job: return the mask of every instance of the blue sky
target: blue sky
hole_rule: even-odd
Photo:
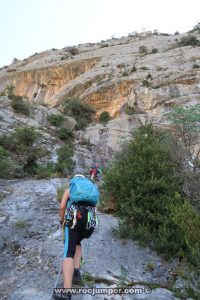
[[[56,48],[60,49],[66,46],[87,42],[95,42],[107,39],[113,36],[120,37],[134,31],[151,30],[157,29],[161,32],[173,33],[177,30],[181,33],[185,32],[193,28],[200,20],[200,0],[194,0],[187,1],[179,0],[170,0],[166,1],[158,0],[61,0],[0,0],[0,66],[6,65],[11,63],[13,58],[23,59],[35,53],[49,49]]]

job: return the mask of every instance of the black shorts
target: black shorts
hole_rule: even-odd
[[[88,211],[87,207],[83,206],[79,206],[78,209],[77,213],[76,224],[74,228],[69,227],[73,224],[71,223],[65,226],[65,237],[64,254],[64,258],[68,258],[69,257],[74,258],[75,253],[77,245],[81,245],[81,241],[85,238],[89,238],[92,234],[94,230],[94,227],[87,229],[88,217]]]

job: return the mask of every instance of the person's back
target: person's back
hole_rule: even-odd
[[[91,167],[90,172],[91,177],[90,177],[93,181],[95,178],[96,177],[100,174],[102,175],[102,172],[100,168],[99,167],[98,163],[96,163]]]
[[[81,282],[80,268],[80,264],[82,256],[81,241],[85,238],[89,238],[94,231],[94,229],[97,225],[97,221],[96,208],[95,206],[99,199],[99,192],[96,186],[90,180],[86,178],[82,175],[76,175],[70,182],[70,188],[66,190],[63,196],[60,206],[60,219],[65,232],[64,260],[63,265],[64,288],[71,288],[73,283],[77,282]],[[54,299],[71,299],[71,295],[67,295],[65,293],[56,297],[54,294]],[[65,210],[67,207],[67,212],[65,216]]]

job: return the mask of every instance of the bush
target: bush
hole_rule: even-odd
[[[132,115],[136,112],[135,107],[135,106],[126,105],[125,108],[125,110],[124,110],[126,114],[131,115]]]
[[[200,33],[200,21],[198,24],[197,22],[197,26],[196,24],[191,31],[188,32],[195,33]]]
[[[58,114],[53,114],[48,116],[47,115],[47,120],[52,126],[61,127],[64,121],[64,117],[62,115]]]
[[[151,87],[151,83],[146,79],[145,78],[142,82],[143,86],[147,87]]]
[[[83,129],[92,121],[92,117],[95,112],[95,109],[89,105],[80,101],[80,100],[76,98],[72,98],[67,101],[66,102],[64,106],[64,114],[68,115],[72,117],[76,120],[78,124],[76,124],[75,129]]]
[[[19,95],[11,94],[9,94],[8,97],[10,100],[17,101],[22,101],[23,99],[23,97]]]
[[[39,136],[39,135],[33,128],[29,127],[24,127],[26,128],[20,128],[16,129],[16,131],[14,135],[13,135],[16,140],[17,143],[19,148],[21,149],[21,147],[26,146],[33,146],[34,143]]]
[[[87,120],[83,118],[76,118],[77,124],[75,124],[74,129],[77,130],[81,130],[86,128],[88,124]]]
[[[12,84],[11,85],[7,85],[5,89],[6,95],[8,95],[10,97],[14,95],[15,86]]]
[[[18,113],[21,113],[28,116],[30,115],[30,108],[28,103],[24,101],[23,101],[21,96],[17,96],[13,95],[8,98],[12,100],[12,101],[11,105],[14,111]]]
[[[193,66],[193,70],[194,69],[200,68],[200,66],[197,64],[193,64],[192,68]]]
[[[126,71],[125,70],[122,74],[122,76],[129,76],[129,73]]]
[[[148,48],[145,46],[140,46],[139,48],[139,52],[145,54],[148,52]]]
[[[137,69],[134,65],[131,69],[131,72],[136,72],[137,70]]]
[[[53,163],[49,163],[46,165],[41,165],[37,167],[36,175],[37,179],[44,179],[52,177],[52,176],[55,172],[55,165]]]
[[[68,47],[66,50],[72,55],[76,55],[80,53],[79,52],[77,48],[73,46],[72,47]]]
[[[146,125],[137,130],[129,144],[118,155],[115,160],[108,169],[104,177],[106,193],[109,193],[111,198],[115,199],[117,215],[120,221],[119,226],[121,233],[125,232],[129,237],[136,238],[144,244],[148,244],[153,248],[164,254],[168,257],[174,256],[184,257],[193,264],[197,264],[200,257],[199,249],[200,231],[199,217],[187,202],[182,193],[179,181],[174,174],[174,170],[177,166],[177,163],[171,160],[171,152],[167,133],[153,129],[152,125]],[[186,225],[188,228],[186,232]]]
[[[152,48],[152,53],[157,53],[159,51],[157,50],[159,49],[155,48],[153,50]]]
[[[200,44],[199,40],[194,36],[193,35],[189,35],[185,37],[182,37],[179,43],[178,42],[179,46],[199,46]]]
[[[106,124],[111,118],[109,112],[103,111],[100,115],[99,119],[101,123],[102,123]]]
[[[24,173],[32,174],[36,174],[37,164],[37,160],[41,157],[46,155],[46,151],[45,150],[41,148],[36,146],[35,144],[39,136],[39,134],[33,129],[29,127],[25,127],[27,128],[20,128],[16,129],[16,132],[6,135],[1,135],[0,138],[0,145],[11,152],[13,158],[19,167],[21,167]]]
[[[62,140],[66,141],[69,140],[67,141],[72,141],[74,137],[74,136],[73,132],[71,128],[67,128],[63,127],[59,129],[57,133],[59,138]]]
[[[14,170],[14,165],[8,152],[1,146],[0,147],[0,178],[9,178],[13,172]]]
[[[75,163],[72,158],[73,156],[73,149],[70,145],[66,144],[62,145],[57,151],[58,159],[58,161],[55,167],[55,169],[56,171],[61,173],[62,175],[67,176],[73,171],[75,164]]]

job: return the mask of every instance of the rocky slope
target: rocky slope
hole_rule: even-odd
[[[29,102],[37,104],[44,103],[62,110],[62,102],[71,97],[77,97],[95,107],[97,111],[97,116],[103,111],[108,111],[114,119],[106,127],[98,124],[87,128],[86,132],[78,132],[77,137],[75,158],[77,162],[77,170],[82,170],[95,159],[104,165],[109,160],[125,138],[129,137],[132,130],[147,121],[152,121],[156,126],[169,127],[168,113],[172,107],[179,105],[192,105],[200,103],[200,56],[199,47],[186,46],[180,47],[177,43],[188,33],[181,35],[157,35],[147,32],[136,36],[132,35],[118,39],[113,39],[94,44],[83,44],[76,47],[67,47],[60,50],[54,49],[37,54],[21,61],[15,59],[11,65],[0,70],[0,91],[4,90],[7,85],[14,84],[16,94],[27,96]],[[126,115],[127,109],[132,111],[131,115]],[[199,38],[199,34],[193,35]],[[143,51],[145,46],[147,51]]]
[[[1,299],[18,300],[22,299],[27,300],[46,300],[51,299],[52,290],[57,279],[63,254],[63,247],[62,236],[58,219],[58,212],[59,204],[56,199],[56,189],[64,183],[65,179],[52,179],[50,180],[32,180],[20,181],[0,181],[0,193],[1,197],[0,208],[0,249],[1,253],[0,290]],[[85,285],[89,287],[92,281],[92,287],[118,287],[123,284],[128,287],[137,287],[143,289],[143,294],[119,296],[121,295],[96,295],[95,299],[99,300],[108,299],[120,299],[168,300],[179,299],[174,297],[170,290],[172,287],[171,280],[176,288],[184,286],[184,280],[179,278],[174,272],[177,265],[177,261],[166,262],[154,252],[146,248],[139,246],[135,241],[119,241],[112,232],[117,225],[115,217],[99,213],[99,227],[91,238],[83,243],[83,254],[84,264],[82,268],[82,273],[85,277]],[[82,295],[73,299],[94,299],[89,295]],[[57,286],[63,287],[61,276]]]

